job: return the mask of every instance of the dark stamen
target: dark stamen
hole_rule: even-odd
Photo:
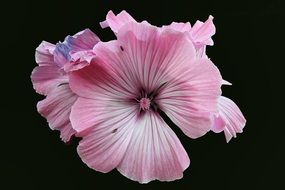
[[[124,50],[124,49],[121,45],[120,48],[123,52]]]
[[[159,87],[148,94],[148,97],[152,99],[156,96],[157,96],[157,95],[162,88],[167,84],[167,82],[163,82],[165,83],[162,83]]]
[[[58,88],[60,86],[70,84],[68,83],[62,83],[58,84]]]
[[[115,128],[117,129],[112,130],[112,133],[118,132],[116,131],[119,129]]]

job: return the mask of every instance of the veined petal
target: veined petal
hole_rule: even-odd
[[[186,34],[170,29],[161,30],[145,22],[140,23],[128,23],[117,33],[118,42],[124,50],[120,56],[122,61],[120,63],[125,63],[125,68],[131,71],[134,81],[138,81],[138,85],[148,91],[151,91],[159,86],[167,80],[168,73],[174,73],[181,72],[185,66],[188,67],[188,62],[196,58],[196,52],[192,42],[188,38]]]
[[[233,136],[235,138],[237,133],[242,133],[244,127],[246,122],[246,120],[237,105],[231,100],[230,99],[223,96],[220,96],[218,102],[219,116],[215,118],[215,122],[212,130],[215,132],[219,132],[224,131],[225,137],[226,137],[226,141],[229,142]],[[224,129],[222,130],[216,130],[217,128],[220,129]],[[224,122],[219,122],[217,121],[221,120]]]
[[[77,97],[70,89],[68,84],[64,84],[57,87],[49,93],[48,94],[46,98],[38,103],[37,106],[38,111],[42,116],[46,118],[48,122],[51,129],[60,131],[62,140],[65,142],[69,141],[71,136],[75,134],[75,130],[73,130],[70,123],[69,116],[71,111],[71,107],[74,103],[76,101]]]
[[[44,65],[38,66],[32,71],[31,78],[33,85],[33,86],[37,93],[41,94],[46,95],[57,86],[60,84],[66,83],[68,82],[68,78],[60,69],[57,65],[51,63],[50,65]]]
[[[81,69],[86,66],[90,64],[91,60],[95,57],[95,52],[94,54],[93,50],[83,50],[81,51],[73,52],[70,53],[71,59],[71,61],[67,62],[64,66],[65,73],[66,72],[68,72],[77,70]]]
[[[112,69],[110,66],[112,64],[105,64],[97,60],[93,60],[90,64],[82,69],[76,71],[71,73],[69,78],[70,82],[70,86],[72,90],[78,95],[85,98],[106,100],[107,99],[115,99],[118,101],[125,101],[130,99],[134,97],[133,92],[128,90],[128,83],[131,82],[120,83],[121,79]]]
[[[120,28],[125,24],[129,22],[137,22],[124,10],[117,15],[116,15],[111,11],[108,12],[106,18],[106,20],[102,22],[100,22],[101,27],[103,28],[110,27],[113,32],[116,33],[117,33]]]
[[[55,48],[55,45],[45,41],[44,41],[36,48],[35,59],[38,64],[38,65],[43,66],[49,66],[53,65],[54,61],[53,53]]]
[[[85,29],[85,30],[79,32],[72,36],[68,36],[66,37],[64,42],[62,43],[66,43],[67,46],[70,47],[71,51],[74,52],[85,50],[92,50],[94,46],[95,45],[100,41],[99,37],[95,34],[89,29]]]
[[[206,45],[213,45],[213,42],[211,38],[215,33],[216,29],[215,30],[215,26],[213,23],[213,16],[209,16],[208,20],[204,23],[200,21],[197,21],[193,26],[190,32],[192,39],[195,43],[200,43]]]
[[[216,67],[209,59],[198,59],[189,64],[191,68],[184,68],[184,72],[173,73],[177,77],[171,76],[172,80],[169,80],[166,87],[161,92],[157,98],[160,107],[170,118],[174,123],[180,127],[185,134],[192,138],[197,138],[203,135],[211,129],[212,122],[211,117],[211,113],[217,113],[217,100],[221,93],[220,87],[222,83],[222,79],[218,69]]]
[[[162,181],[170,181],[182,178],[184,170],[189,166],[190,162],[189,157],[175,134],[162,119],[159,115],[152,112],[146,112],[142,117],[138,118],[135,125],[132,136],[124,156],[117,169],[125,176],[133,180],[138,181],[141,183],[148,183],[148,182],[156,179]]]
[[[79,133],[78,135],[83,138],[80,142],[77,149],[79,155],[83,161],[85,163],[91,168],[101,172],[108,172],[118,166],[124,155],[135,127],[137,127],[136,123],[137,117],[137,109],[133,106],[125,106],[109,101],[100,101],[92,99],[79,98],[72,109],[71,117],[72,125]],[[88,132],[84,131],[88,128]]]

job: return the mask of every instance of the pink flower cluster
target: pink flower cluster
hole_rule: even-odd
[[[212,36],[216,33],[212,15],[205,22],[197,21],[192,27],[190,23],[173,23],[160,27],[154,26],[145,21],[139,23],[124,10],[116,16],[111,10],[107,15],[105,21],[100,23],[103,28],[110,27],[117,39],[107,42],[103,42],[90,30],[86,29],[72,36],[67,36],[63,42],[53,44],[43,41],[36,50],[36,61],[38,65],[33,71],[31,77],[34,89],[39,93],[47,97],[37,104],[38,112],[47,119],[51,129],[60,131],[61,139],[65,142],[69,141],[73,135],[82,138],[77,149],[79,155],[84,163],[94,170],[106,173],[115,168],[126,177],[141,183],[147,183],[153,180],[170,181],[182,178],[183,172],[190,164],[189,158],[178,138],[159,113],[163,112],[189,137],[193,139],[200,137],[211,131],[218,133],[224,132],[227,142],[238,133],[241,133],[246,121],[236,104],[231,100],[221,95],[221,85],[231,85],[223,79],[218,69],[206,55],[206,45],[213,45]]]

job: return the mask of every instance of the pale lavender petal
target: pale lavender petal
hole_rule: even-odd
[[[91,51],[93,48],[100,40],[90,29],[86,29],[80,32],[79,32],[72,36],[67,36],[64,41],[64,42],[57,43],[54,52],[54,62],[61,68],[63,68],[65,64],[69,64],[68,68],[71,68],[68,70],[75,70],[75,68],[72,68],[72,64],[70,62],[74,63],[74,59],[72,58],[71,54],[73,54],[80,51]],[[80,65],[83,61],[79,62],[81,63],[76,63],[75,67],[79,67],[81,68],[87,65],[86,63],[82,63],[85,65]]]

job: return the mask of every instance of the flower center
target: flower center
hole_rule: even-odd
[[[148,98],[141,98],[139,102],[140,104],[140,109],[144,111],[147,110],[149,110],[151,102],[152,101]]]

